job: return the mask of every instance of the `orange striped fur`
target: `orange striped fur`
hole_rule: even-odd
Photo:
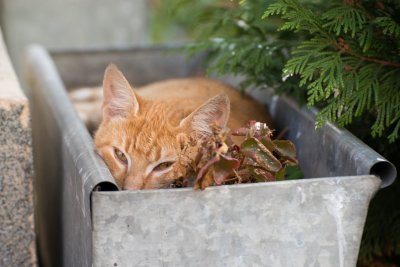
[[[115,65],[109,65],[106,70],[103,82],[103,99],[101,123],[95,135],[95,145],[98,152],[104,160],[121,189],[151,189],[168,187],[175,179],[184,176],[187,163],[196,153],[200,141],[210,135],[212,125],[216,123],[231,128],[236,128],[241,126],[251,119],[271,123],[264,108],[248,97],[244,97],[238,92],[222,82],[203,78],[178,79],[155,83],[144,87],[133,90],[128,82]]]

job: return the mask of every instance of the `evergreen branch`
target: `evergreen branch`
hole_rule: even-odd
[[[216,13],[211,23],[205,23],[214,25],[209,37],[222,36],[197,44],[196,51],[208,49],[211,57],[209,70],[222,74],[228,73],[244,76],[243,88],[250,85],[274,87],[278,91],[306,99],[309,106],[317,105],[320,110],[317,120],[317,126],[321,126],[327,121],[337,122],[341,127],[352,123],[354,118],[370,114],[375,119],[370,121],[372,136],[389,136],[389,141],[398,138],[399,127],[397,123],[396,114],[400,113],[400,95],[397,99],[398,80],[400,65],[399,59],[400,43],[396,38],[400,31],[400,27],[394,19],[395,9],[385,0],[385,6],[378,7],[373,3],[366,3],[357,0],[344,2],[336,0],[320,9],[315,3],[307,0],[255,0],[249,1],[241,0],[239,4]],[[265,9],[260,9],[260,5],[265,5]],[[190,0],[180,0],[185,2],[189,4]],[[201,0],[205,3],[211,0]],[[210,18],[209,15],[202,18]]]
[[[367,61],[377,63],[385,66],[389,66],[397,68],[400,68],[400,63],[394,62],[389,61],[371,57],[366,56],[353,52],[350,48],[345,42],[342,38],[339,38],[339,41],[336,46],[337,46],[337,48],[341,53],[345,53],[360,59],[363,61]]]
[[[385,66],[389,66],[397,68],[400,68],[400,63],[397,63],[388,61],[375,58],[373,58],[365,56],[360,55],[355,53],[347,52],[347,53],[360,59],[364,61],[368,61],[380,64]]]
[[[262,18],[264,19],[274,15],[281,15],[282,19],[284,19],[284,23],[282,25],[278,30],[283,31],[287,30],[296,32],[300,30],[308,32],[312,34],[317,32],[323,35],[329,36],[324,29],[322,21],[319,16],[309,9],[300,4],[297,0],[281,0],[277,3],[271,4],[267,9],[264,14]]]
[[[400,25],[394,20],[390,17],[378,17],[373,20],[373,23],[382,28],[382,30],[383,34],[397,38],[399,38],[400,36]]]
[[[367,20],[366,15],[363,11],[357,8],[351,6],[338,4],[326,12],[322,15],[322,19],[328,21],[322,27],[328,27],[330,31],[334,31],[336,35],[340,35],[342,32],[345,34],[349,31],[351,31],[351,36],[354,37],[357,31],[362,28],[366,20]]]

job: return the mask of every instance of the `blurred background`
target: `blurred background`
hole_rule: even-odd
[[[149,11],[153,5],[152,1],[140,0],[117,0],[113,1],[105,0],[36,0],[32,1],[18,0],[0,0],[0,22],[9,52],[16,70],[20,73],[21,60],[23,59],[24,48],[29,44],[35,43],[43,45],[51,49],[69,49],[122,47],[137,44],[144,44],[149,42],[148,26],[149,22]]]

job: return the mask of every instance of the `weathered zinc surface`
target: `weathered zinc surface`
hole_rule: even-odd
[[[31,142],[31,130],[30,126],[28,101],[22,92],[9,60],[0,32],[0,266],[31,266],[36,264],[35,239],[34,231],[33,204],[33,195],[32,176],[33,172]]]
[[[380,179],[371,175],[360,176],[314,179],[245,185],[210,187],[203,191],[194,191],[190,189],[179,190],[175,189],[128,192],[94,192],[92,198],[93,204],[93,266],[194,266],[230,266],[268,266],[281,267],[314,266],[334,267],[355,266],[369,200],[380,185]]]

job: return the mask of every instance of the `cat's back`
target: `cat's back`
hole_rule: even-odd
[[[187,99],[198,100],[203,102],[211,96],[219,94],[226,94],[230,95],[232,93],[232,89],[228,85],[218,81],[210,79],[202,78],[187,78],[185,79],[173,79],[157,82],[138,88],[138,93],[142,96],[146,98],[155,100],[172,101],[179,99]]]
[[[178,110],[183,109],[195,110],[199,106],[213,96],[221,94],[225,94],[229,97],[231,105],[231,113],[228,125],[231,128],[236,128],[241,126],[249,120],[255,120],[265,122],[271,125],[271,120],[267,114],[266,110],[263,105],[260,104],[250,97],[242,94],[237,90],[222,82],[215,80],[203,78],[188,78],[186,79],[174,79],[155,83],[138,88],[137,92],[141,96],[148,99],[168,102]]]

